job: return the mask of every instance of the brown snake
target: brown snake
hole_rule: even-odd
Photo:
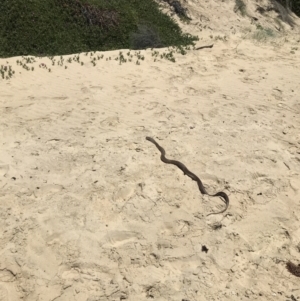
[[[207,215],[208,216],[214,214],[220,214],[224,212],[228,209],[229,203],[229,199],[228,195],[224,192],[217,192],[216,194],[212,195],[208,193],[203,185],[202,181],[193,173],[182,163],[178,161],[172,160],[167,159],[165,156],[166,152],[165,151],[154,139],[150,137],[146,137],[146,141],[147,140],[153,143],[158,149],[161,153],[161,161],[162,161],[167,164],[171,164],[175,165],[180,169],[181,169],[184,174],[188,176],[193,180],[197,182],[200,191],[204,196],[205,194],[212,197],[216,197],[218,196],[223,198],[225,203],[225,207],[222,211],[218,212],[213,212]]]

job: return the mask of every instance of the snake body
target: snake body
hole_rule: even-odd
[[[146,137],[146,139],[154,144],[160,152],[161,154],[161,161],[162,161],[167,164],[172,164],[178,167],[184,174],[188,176],[193,180],[197,182],[199,190],[204,196],[205,194],[212,197],[218,197],[216,196],[222,197],[225,203],[225,208],[219,212],[213,212],[207,215],[218,214],[220,214],[224,212],[228,209],[229,203],[229,199],[228,195],[224,192],[216,192],[218,193],[212,195],[207,192],[200,178],[193,173],[182,163],[178,161],[174,160],[170,160],[165,157],[166,153],[163,147],[160,146],[154,139],[150,137]]]

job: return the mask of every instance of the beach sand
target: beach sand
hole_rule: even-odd
[[[83,66],[75,62],[67,63],[68,56],[64,56],[64,66],[57,65],[58,57],[54,66],[49,58],[40,57],[28,66],[35,71],[27,71],[15,62],[23,58],[0,59],[0,65],[11,65],[16,74],[10,80],[0,80],[0,242],[1,246],[0,269],[0,301],[31,300],[45,301],[148,300],[292,300],[300,297],[300,280],[286,270],[286,261],[300,263],[300,108],[299,95],[300,45],[294,28],[284,36],[264,41],[251,40],[243,30],[250,21],[234,20],[233,3],[225,3],[222,11],[205,2],[206,7],[197,6],[197,1],[187,1],[192,17],[199,21],[181,25],[185,31],[202,36],[196,47],[214,44],[212,49],[191,50],[185,55],[175,54],[176,63],[158,57],[155,62],[150,49],[140,52],[146,59],[122,64],[115,60],[120,51],[97,53],[92,56],[105,56],[93,66],[90,55],[80,54]],[[146,140],[146,135],[155,138],[165,150],[168,158],[180,161],[201,178],[209,193],[225,191],[230,197],[230,207],[224,214],[207,216],[211,212],[222,210],[224,203],[219,199],[201,195],[195,182],[181,172],[176,166],[164,164],[156,147]],[[200,16],[205,8],[216,14],[210,16],[212,29],[201,29]],[[224,28],[225,22],[232,22],[234,28]],[[232,11],[225,20],[226,9]],[[126,58],[128,50],[121,50]],[[156,49],[161,53],[167,49]]]

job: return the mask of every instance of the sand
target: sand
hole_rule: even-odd
[[[185,55],[176,54],[176,63],[159,58],[154,62],[150,49],[140,52],[146,59],[122,64],[115,60],[120,51],[94,54],[105,57],[94,66],[90,63],[91,55],[79,54],[84,65],[66,62],[70,56],[64,56],[64,66],[53,65],[49,58],[38,57],[28,66],[35,71],[26,71],[15,62],[23,58],[0,59],[0,65],[11,65],[16,72],[10,80],[0,80],[0,242],[1,246],[0,269],[0,301],[31,300],[43,301],[150,300],[292,300],[300,297],[300,281],[285,269],[286,261],[300,263],[300,109],[299,94],[300,46],[294,31],[268,41],[249,40],[240,29],[237,35],[226,31],[226,40],[210,38],[210,29],[201,31],[195,23],[182,25],[185,31],[204,36],[195,46],[214,44],[213,49],[191,50]],[[145,136],[154,137],[165,149],[168,157],[182,162],[200,177],[209,192],[224,191],[230,196],[230,207],[224,214],[207,216],[211,212],[221,210],[224,205],[220,199],[201,195],[196,184],[176,167],[162,163],[158,151]],[[197,1],[188,1],[193,18],[201,14],[203,7],[197,7]],[[224,11],[216,11],[215,22],[221,32],[223,24],[217,22],[217,16],[222,18]],[[226,3],[226,9],[233,8],[233,3]],[[239,21],[235,20],[234,27],[239,28]]]

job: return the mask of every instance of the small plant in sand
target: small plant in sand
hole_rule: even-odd
[[[26,64],[22,64],[24,65],[22,66],[24,70],[25,69],[27,71],[31,70],[30,69],[29,66],[26,65]]]
[[[173,51],[169,51],[171,52],[161,54],[160,57],[162,59],[166,59],[172,62],[175,62],[176,61],[174,56],[173,55]]]
[[[122,63],[126,63],[127,61],[127,60],[124,56],[122,52],[120,50],[119,55],[119,57],[117,57],[117,61],[118,59],[119,61],[120,66]]]
[[[33,57],[28,57],[22,56],[22,60],[24,60],[26,64],[28,64],[36,62],[35,58]]]
[[[215,35],[214,40],[218,41],[216,40],[220,40],[224,42],[225,42],[229,41],[227,40],[227,36],[226,35],[222,37],[223,36],[217,35],[219,36],[216,36]]]
[[[135,53],[135,55],[138,59],[139,60],[144,60],[145,58],[141,53],[140,51],[139,51]]]
[[[154,61],[155,63],[158,59],[158,58],[162,59],[166,59],[172,62],[176,62],[176,60],[174,54],[178,53],[182,55],[186,55],[188,50],[192,50],[190,46],[171,46],[173,47],[168,47],[168,52],[165,52],[161,54],[160,55],[159,51],[155,50],[151,53],[152,57],[154,57]],[[193,49],[195,49],[195,46],[193,46]]]
[[[63,66],[64,60],[62,56],[60,59],[60,61],[58,61],[58,65]]]
[[[165,57],[166,59],[172,62],[175,62],[175,58],[173,54],[173,51],[172,51],[168,53],[167,53]]]
[[[7,80],[11,78],[15,73],[14,69],[13,71],[11,65],[5,66],[6,65],[1,65],[0,70],[0,72],[2,79],[6,79]]]
[[[152,51],[152,56],[157,57],[159,56],[159,51],[154,51],[153,53]]]
[[[257,24],[256,27],[256,31],[252,34],[252,38],[257,41],[259,42],[266,41],[267,39],[275,37],[275,34],[273,30],[269,28],[264,28],[259,24]]]
[[[187,53],[187,51],[181,46],[180,46],[176,48],[176,52],[181,54],[182,55],[188,54]]]

